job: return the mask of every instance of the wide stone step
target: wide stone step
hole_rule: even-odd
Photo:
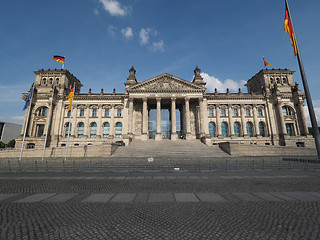
[[[157,141],[151,140],[145,141],[141,141],[133,140],[129,146],[123,147],[118,147],[116,151],[111,155],[114,157],[177,157],[186,157],[190,158],[203,157],[217,157],[230,156],[223,151],[217,146],[207,146],[202,143],[198,140],[183,140],[173,141],[169,140]]]

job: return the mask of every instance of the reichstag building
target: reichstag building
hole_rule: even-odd
[[[294,72],[287,69],[263,69],[246,82],[247,94],[240,91],[232,93],[227,89],[222,93],[215,91],[211,93],[206,92],[206,84],[200,74],[200,70],[197,66],[194,71],[194,77],[192,82],[180,78],[166,73],[144,81],[137,81],[135,74],[136,70],[132,67],[126,80],[124,93],[104,93],[103,89],[97,93],[81,93],[82,83],[66,69],[43,69],[33,72],[37,75],[34,84],[34,90],[25,143],[25,149],[38,148],[43,148],[48,125],[47,148],[57,148],[66,146],[70,123],[69,147],[97,146],[108,143],[122,142],[126,145],[135,140],[146,141],[150,139],[157,141],[169,140],[174,141],[180,141],[191,139],[197,139],[207,145],[217,144],[223,142],[236,142],[242,144],[248,144],[286,146],[314,147],[313,138],[309,136],[304,109],[304,102],[305,96],[294,82],[293,77]],[[75,92],[71,111],[67,111],[70,103],[67,98],[75,83]],[[22,134],[25,128],[28,110],[25,112]],[[17,140],[17,148],[21,147],[22,135]],[[24,93],[25,100],[28,93]]]

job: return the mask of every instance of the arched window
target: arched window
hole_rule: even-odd
[[[65,125],[65,136],[67,139],[68,135],[72,134],[71,133],[72,125],[72,123],[67,122]]]
[[[92,109],[92,117],[96,117],[97,115],[97,109]]]
[[[228,124],[226,122],[222,122],[221,125],[222,136],[224,137],[228,137]]]
[[[117,109],[117,117],[121,117],[122,115],[122,109]]]
[[[258,110],[258,116],[263,116],[263,111],[260,107]]]
[[[226,116],[226,110],[227,109],[223,108],[221,110],[221,116],[224,117]]]
[[[240,123],[239,122],[235,122],[234,125],[234,134],[236,137],[240,137]]]
[[[90,137],[92,138],[96,137],[97,131],[97,125],[94,121],[92,124],[91,122],[90,129]]]
[[[44,116],[42,117],[47,116],[48,108],[46,107],[41,107],[38,112],[38,116]]]
[[[209,115],[210,117],[214,116],[213,111],[213,109],[211,107],[209,110]]]
[[[52,84],[53,82],[53,78],[50,78],[49,80],[49,84]]]
[[[264,122],[259,122],[259,132],[261,136],[265,137],[265,126]]]
[[[251,112],[249,108],[247,108],[246,111],[246,116],[251,116]]]
[[[118,122],[117,124],[116,122],[115,129],[115,137],[118,138],[122,137],[122,123]]]
[[[294,128],[293,123],[287,123],[285,124],[286,126],[287,134],[290,136],[294,136],[295,135],[294,132]]]
[[[105,109],[105,117],[109,117],[110,115],[109,116],[110,112],[109,109]]]
[[[46,78],[43,78],[42,81],[43,84],[46,84],[47,82]]]
[[[282,109],[284,117],[285,116],[293,115],[293,112],[291,108],[287,106],[283,106]]]
[[[210,122],[209,125],[209,133],[210,137],[215,137],[215,123],[214,122]]]
[[[80,122],[78,125],[78,132],[77,137],[80,138],[84,136],[84,123]]]
[[[31,149],[35,148],[35,144],[33,143],[28,143],[27,145],[27,149]]]
[[[109,138],[110,130],[110,124],[108,123],[104,123],[103,126],[103,137],[107,138],[108,136]]]
[[[247,130],[247,134],[249,137],[253,137],[253,126],[252,122],[247,122],[246,125]]]

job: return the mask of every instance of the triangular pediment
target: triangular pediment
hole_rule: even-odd
[[[128,88],[127,91],[130,92],[203,92],[207,89],[206,88],[185,80],[166,73],[161,75],[139,83],[135,85]]]

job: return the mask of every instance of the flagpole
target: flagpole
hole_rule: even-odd
[[[295,37],[297,52],[297,57],[301,75],[302,80],[305,93],[306,97],[307,104],[314,135],[315,143],[317,151],[318,160],[320,160],[320,136],[317,122],[311,97],[306,77],[304,68],[297,41],[296,37]],[[294,36],[296,36],[295,33],[291,16],[287,0],[285,0],[287,11],[288,9],[288,14],[291,22]]]
[[[31,90],[32,92],[31,99],[29,101],[28,111],[27,116],[24,132],[23,141],[22,143],[20,155],[18,163],[20,163],[20,162],[22,158],[23,151],[25,140],[27,130],[29,119],[31,107],[33,98],[34,90],[34,85]]]
[[[75,81],[74,83],[74,92],[72,98],[72,100],[70,104],[71,104],[70,115],[68,129],[68,134],[66,147],[65,160],[66,162],[67,158],[68,148],[70,133],[70,129],[71,131],[70,126],[71,122],[72,112],[73,108],[72,110],[72,105],[74,97],[75,89]]]
[[[44,161],[45,153],[46,146],[47,140],[50,124],[51,113],[52,109],[53,101],[55,86],[55,82],[54,80],[53,87],[50,106],[49,115],[47,121],[47,126],[45,138],[44,147],[43,151],[42,162]]]

